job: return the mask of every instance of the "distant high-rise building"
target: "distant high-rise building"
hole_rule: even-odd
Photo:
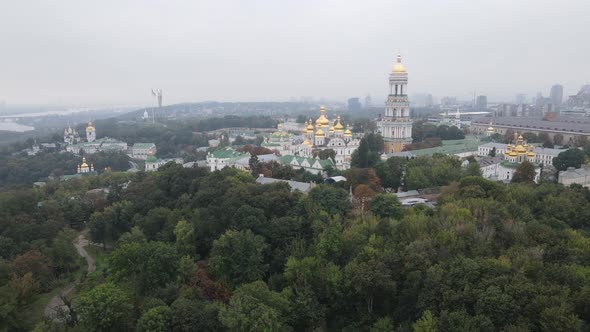
[[[527,103],[527,99],[525,94],[517,94],[515,99],[515,103],[518,104],[525,104]]]
[[[535,98],[534,103],[536,107],[540,109],[544,104],[544,98],[541,92],[538,92]]]
[[[364,100],[364,106],[365,108],[369,108],[372,107],[372,99],[370,95],[367,95]]]
[[[590,85],[587,84],[583,86],[576,95],[569,96],[567,103],[567,107],[563,107],[560,114],[567,116],[577,116],[590,117]]]
[[[561,105],[563,100],[563,86],[558,84],[556,84],[551,87],[550,94],[550,96],[552,103],[557,110]]]
[[[485,111],[487,108],[487,96],[483,95],[479,95],[481,96],[477,96],[475,105],[475,109],[479,111]]]
[[[447,96],[441,98],[441,105],[444,106],[452,106],[457,105],[457,101],[456,97],[451,97]]]
[[[361,107],[361,104],[359,98],[355,97],[356,98],[349,98],[348,101],[348,110],[352,112],[359,111],[360,111]]]
[[[434,99],[432,95],[431,94],[427,94],[425,100],[425,106],[428,107],[432,107],[434,104]]]
[[[413,122],[410,116],[409,102],[406,89],[408,81],[408,75],[405,68],[401,62],[401,56],[397,55],[397,62],[389,76],[390,91],[387,99],[385,113],[384,117],[377,122],[377,126],[384,140],[384,153],[401,152],[405,146],[412,143],[412,128]]]

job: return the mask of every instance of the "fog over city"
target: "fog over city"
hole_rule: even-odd
[[[548,0],[498,1],[266,1],[92,1],[61,0],[57,1],[3,1],[0,5],[0,100],[12,105],[150,103],[152,87],[165,90],[166,103],[210,100],[229,101],[284,101],[305,96],[340,100],[370,94],[380,103],[388,92],[387,77],[399,51],[410,76],[411,93],[429,93],[439,97],[449,95],[468,100],[475,93],[488,95],[489,101],[512,100],[517,93],[524,93],[531,97],[540,91],[547,95],[552,84],[558,83],[564,85],[564,95],[574,94],[588,79],[590,72],[590,45],[588,41],[590,1],[578,0],[557,2]]]

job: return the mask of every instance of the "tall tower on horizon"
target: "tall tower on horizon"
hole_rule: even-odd
[[[413,122],[410,116],[409,102],[407,94],[408,75],[405,68],[401,62],[401,55],[398,54],[396,63],[392,71],[389,76],[389,82],[390,90],[386,104],[384,117],[378,121],[377,126],[379,131],[384,139],[384,152],[387,153],[403,151],[405,146],[412,143],[412,128]]]
[[[563,100],[563,86],[559,84],[556,84],[551,87],[550,91],[550,95],[551,101],[554,106],[556,110],[560,108]]]

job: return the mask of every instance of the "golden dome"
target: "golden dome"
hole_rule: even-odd
[[[492,131],[493,133],[494,129],[492,126],[492,122],[490,122],[490,126],[487,128],[487,132],[491,133]]]
[[[310,133],[312,133],[314,130],[313,123],[312,125],[313,121],[310,117],[307,127],[307,131]]]
[[[527,152],[527,148],[520,144],[516,146],[513,151],[516,153],[521,154],[523,154]]]
[[[527,154],[528,157],[535,157],[534,148],[534,146],[532,145],[530,145]]]
[[[303,128],[302,133],[304,135],[308,133],[307,126],[308,126],[308,122],[306,120]]]
[[[315,136],[318,137],[324,137],[325,135],[324,131],[322,129],[318,129],[315,133]]]
[[[90,121],[87,126],[86,131],[95,131],[95,127],[94,129],[92,122]]]
[[[302,143],[310,147],[312,146],[312,144],[309,140],[309,139],[306,138],[304,142]]]
[[[329,120],[325,115],[325,108],[326,107],[322,106],[320,108],[320,118],[319,116],[315,123],[317,127],[326,127],[330,125],[330,121]]]
[[[334,126],[332,126],[329,128],[329,132],[331,133],[334,133],[335,129]]]
[[[405,68],[401,62],[401,56],[399,53],[397,56],[397,61],[393,68],[392,72],[395,73],[405,73],[406,71],[406,69]]]
[[[521,154],[525,154],[527,151],[527,145],[525,144],[523,144],[523,138],[521,134],[520,136],[518,136],[516,144],[513,150],[514,153]],[[516,134],[515,135],[516,137]]]
[[[78,172],[87,172],[91,170],[88,165],[85,157],[84,159],[83,157],[82,162],[78,167]]]
[[[352,133],[350,129],[348,128],[347,128],[344,133],[344,136],[348,137],[352,137]]]
[[[341,132],[342,130],[343,132],[344,127],[341,123],[341,119],[339,115],[337,118],[337,122],[335,126],[334,127],[335,131]]]

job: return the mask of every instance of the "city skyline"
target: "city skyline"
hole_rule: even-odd
[[[385,98],[388,75],[399,51],[411,75],[412,92],[471,99],[474,93],[488,96],[488,101],[512,101],[519,92],[530,98],[540,91],[547,97],[552,84],[564,85],[563,98],[574,94],[588,81],[590,46],[579,41],[576,32],[589,29],[583,14],[590,9],[590,2],[568,1],[567,6],[556,6],[548,1],[495,2],[475,5],[460,0],[443,4],[425,1],[411,3],[376,1],[365,4],[347,4],[331,1],[316,3],[309,1],[276,3],[268,1],[239,3],[141,2],[86,4],[73,1],[50,3],[37,2],[35,6],[19,3],[0,4],[0,42],[7,50],[0,65],[0,99],[9,105],[30,104],[152,104],[151,88],[162,88],[164,104],[209,100],[232,101],[278,101],[300,96],[338,100],[372,95],[375,107]]]

